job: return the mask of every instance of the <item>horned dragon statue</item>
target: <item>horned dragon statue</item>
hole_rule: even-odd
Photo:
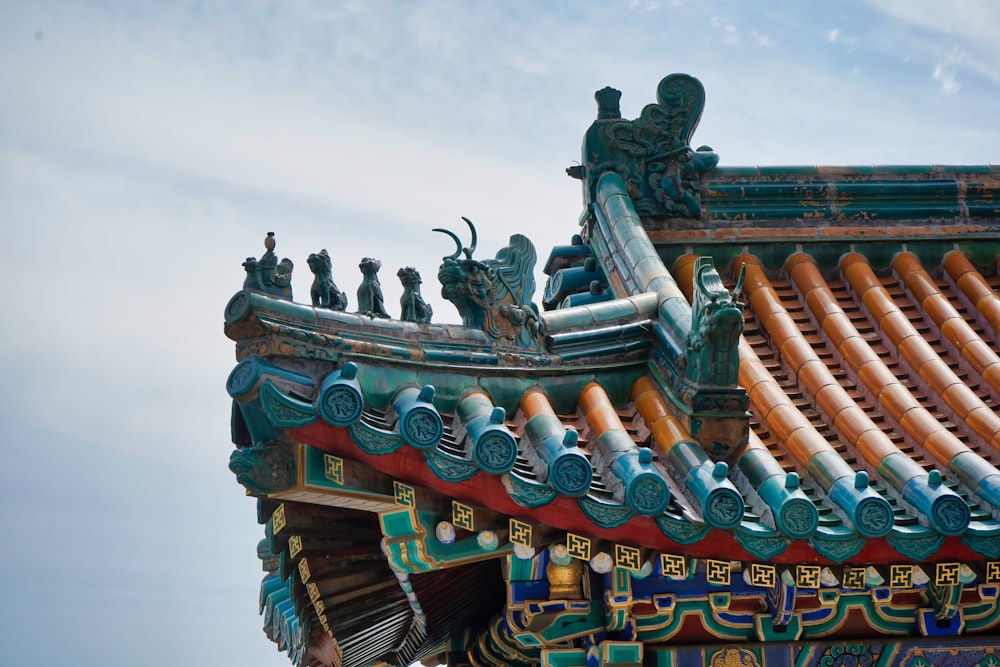
[[[465,326],[479,328],[501,345],[539,349],[542,345],[544,332],[537,308],[531,301],[535,286],[533,275],[536,253],[533,245],[527,237],[517,234],[510,236],[509,244],[498,252],[495,259],[480,260],[472,259],[477,243],[477,234],[474,224],[467,218],[463,217],[471,232],[471,245],[464,248],[459,236],[450,230],[438,228],[433,230],[448,235],[456,242],[456,251],[444,258],[437,274],[442,286],[442,297],[452,302],[458,310]]]

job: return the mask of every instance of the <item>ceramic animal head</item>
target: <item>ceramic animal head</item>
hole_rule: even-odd
[[[233,452],[230,459],[229,468],[237,476],[237,481],[253,494],[263,495],[288,488],[294,485],[296,477],[295,461],[289,448],[281,442],[263,442],[252,447],[238,449]]]
[[[326,249],[322,249],[319,253],[313,253],[308,256],[307,263],[311,271],[315,274],[321,274],[332,273],[332,261]]]
[[[370,257],[364,257],[359,264],[359,267],[363,275],[368,276],[376,274],[381,268],[381,261]]]
[[[422,282],[419,272],[414,267],[405,267],[398,270],[397,275],[405,289],[419,286]]]

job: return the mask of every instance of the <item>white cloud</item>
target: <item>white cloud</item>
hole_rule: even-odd
[[[951,0],[945,3],[934,0],[869,0],[870,4],[890,16],[913,25],[962,38],[970,43],[981,44],[1000,42],[1000,6],[992,0]]]
[[[935,67],[932,73],[932,78],[940,84],[940,88],[943,93],[947,95],[951,95],[957,93],[961,87],[956,78],[954,70],[943,63],[938,63]]]
[[[839,44],[846,45],[847,49],[846,50],[848,54],[853,53],[854,47],[859,43],[859,37],[855,35],[846,35],[842,29],[838,27],[828,31],[825,36],[828,43],[833,44]]]
[[[941,91],[946,95],[952,95],[958,92],[962,88],[957,80],[955,68],[954,66],[963,63],[967,58],[969,54],[960,48],[956,47],[945,54],[941,61],[936,64],[932,73],[932,78],[940,84]]]
[[[712,16],[709,20],[709,25],[713,28],[721,31],[722,35],[721,37],[722,43],[729,44],[738,44],[742,43],[737,26],[727,22],[718,16]]]
[[[869,0],[871,5],[913,31],[905,40],[935,62],[934,79],[945,86],[945,82],[954,80],[957,68],[949,66],[961,63],[963,69],[968,69],[996,83],[1000,82],[1000,4],[991,0],[953,0],[947,3],[934,0]],[[954,61],[955,43],[961,44],[962,59]],[[947,38],[948,47],[941,43],[941,37]]]

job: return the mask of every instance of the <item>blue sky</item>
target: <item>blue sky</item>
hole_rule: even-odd
[[[276,231],[279,254],[295,260],[297,300],[306,300],[310,278],[304,258],[325,246],[334,258],[334,278],[353,299],[361,256],[379,256],[390,313],[398,311],[397,267],[413,264],[422,272],[437,321],[459,321],[454,309],[437,296],[435,268],[453,246],[432,227],[460,228],[466,215],[480,227],[480,254],[491,255],[516,231],[532,237],[543,260],[551,245],[568,241],[580,211],[579,184],[565,175],[596,112],[592,92],[609,84],[621,90],[623,115],[633,117],[653,99],[657,81],[670,72],[688,72],[704,81],[708,103],[694,142],[713,146],[724,165],[990,163],[1000,158],[1000,5],[992,2],[668,2],[267,2],[169,3],[0,2],[0,219],[5,255],[0,271],[6,301],[0,336],[0,449],[0,521],[6,536],[0,556],[0,662],[30,667],[64,656],[81,665],[287,665],[261,632],[255,604],[260,573],[254,508],[225,466],[230,452],[225,378],[234,364],[233,346],[222,333],[222,307],[242,283],[242,258],[261,254],[264,232]]]

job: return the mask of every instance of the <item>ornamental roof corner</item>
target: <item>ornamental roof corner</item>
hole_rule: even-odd
[[[596,651],[604,664],[636,664],[661,654],[690,664],[782,664],[789,641],[811,642],[810,666],[848,645],[901,665],[906,650],[974,646],[1000,622],[1000,355],[1000,168],[990,166],[724,167],[712,148],[691,148],[706,96],[697,78],[676,73],[663,79],[638,119],[622,119],[615,88],[597,91],[598,116],[585,134],[581,164],[567,171],[583,185],[583,214],[567,228],[568,243],[548,250],[541,304],[534,303],[536,247],[516,230],[495,256],[479,255],[476,226],[466,217],[467,234],[438,227],[457,247],[437,268],[442,295],[456,306],[462,323],[444,324],[423,299],[418,268],[398,267],[404,293],[398,312],[381,294],[379,259],[365,257],[356,302],[334,282],[331,255],[320,249],[305,260],[314,276],[308,304],[292,300],[292,260],[277,258],[275,234],[266,236],[264,255],[245,260],[246,281],[225,308],[225,332],[236,344],[237,363],[225,384],[232,401],[232,471],[258,505],[265,532],[261,596],[266,632],[297,665],[404,664],[440,653],[451,664],[584,665]]]

